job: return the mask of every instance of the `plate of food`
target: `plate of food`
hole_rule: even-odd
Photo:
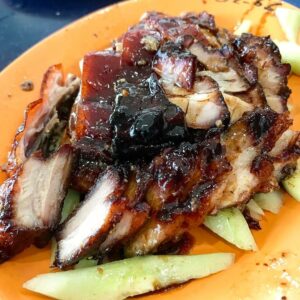
[[[73,23],[47,38],[22,55],[0,74],[1,185],[0,204],[0,299],[118,299],[125,299],[133,296],[144,299],[300,299],[300,242],[298,235],[300,222],[300,169],[300,105],[299,10],[285,3],[268,1],[217,0],[205,1],[162,1],[138,0],[123,2],[95,12]]]

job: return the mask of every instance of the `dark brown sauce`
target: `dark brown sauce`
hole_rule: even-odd
[[[207,1],[206,0],[202,0],[202,4],[207,4]]]

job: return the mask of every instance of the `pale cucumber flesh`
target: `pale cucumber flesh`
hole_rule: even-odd
[[[300,201],[300,172],[298,169],[296,172],[282,181],[282,183],[285,189],[292,197],[298,201]]]
[[[192,279],[204,277],[223,270],[232,265],[234,261],[234,255],[229,253],[214,253],[216,254],[167,256],[154,256],[136,257],[93,267],[61,272],[40,275],[26,282],[23,287],[32,291],[54,298],[64,300],[97,300],[101,299],[110,300],[120,300],[129,297],[149,292],[175,284],[182,283]]]
[[[282,206],[282,193],[279,191],[271,191],[273,192],[265,193],[259,193],[255,195],[254,194],[254,199],[257,204],[264,210],[266,210],[276,214],[279,213],[280,210]]]
[[[227,208],[218,212],[218,214],[214,216],[208,216],[205,218],[204,225],[225,240],[239,248],[245,250],[257,250],[257,247],[255,241],[247,223],[243,215],[239,209],[235,208]]]
[[[299,10],[280,7],[275,10],[275,13],[283,31],[285,34],[287,39],[291,42],[297,43],[299,31],[300,29],[300,14]]]
[[[261,207],[252,199],[247,203],[247,205],[246,206],[249,211],[251,217],[256,220],[258,221],[261,220],[264,213]]]

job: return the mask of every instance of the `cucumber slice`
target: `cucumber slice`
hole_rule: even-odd
[[[204,225],[221,237],[239,248],[245,250],[257,250],[257,246],[247,223],[243,215],[239,209],[235,208],[227,208],[220,211],[217,215],[213,216],[208,216],[205,218]]]
[[[282,181],[282,183],[285,189],[292,197],[298,201],[300,201],[300,172],[298,169],[296,172]]]
[[[279,213],[280,210],[282,206],[282,193],[279,191],[272,191],[274,192],[264,193],[259,193],[254,196],[254,199],[257,204],[263,209],[271,212],[275,214]]]
[[[296,75],[300,75],[300,46],[295,43],[291,42],[281,41],[274,41],[278,47],[280,51],[282,58],[283,62],[291,64],[292,72],[296,74]]]
[[[79,193],[69,188],[68,193],[64,201],[64,202],[61,215],[61,223],[65,220],[79,203],[80,199],[80,197]]]
[[[110,300],[118,300],[160,289],[170,285],[182,283],[189,280],[206,276],[218,272],[227,268],[234,263],[234,254],[226,253],[214,253],[216,254],[173,256],[152,256],[136,257],[132,258],[105,264],[99,266],[68,271],[40,275],[26,282],[23,287],[32,291],[61,300],[97,300],[101,299]]]
[[[280,7],[275,10],[275,13],[277,17],[283,31],[285,33],[286,37],[290,42],[297,43],[297,40],[300,28],[300,14],[299,10]]]
[[[81,260],[74,266],[74,269],[86,268],[96,266],[97,264],[97,260],[86,258],[85,258]]]
[[[264,213],[261,207],[252,199],[247,203],[246,207],[248,208],[251,217],[258,221],[261,220]]]
[[[236,26],[235,31],[234,29],[234,34],[237,35],[241,35],[243,33],[248,33],[250,30],[252,25],[252,21],[250,20],[244,19],[246,20],[244,20]]]

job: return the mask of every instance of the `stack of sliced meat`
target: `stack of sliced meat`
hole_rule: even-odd
[[[270,38],[244,34],[238,37],[223,29],[217,29],[213,16],[205,12],[198,14],[186,14],[181,17],[169,17],[160,13],[148,13],[142,17],[141,21],[113,43],[112,48],[102,51],[89,53],[83,58],[80,90],[78,94],[78,79],[64,81],[60,77],[45,81],[47,86],[41,104],[16,139],[9,162],[11,178],[3,184],[1,194],[0,260],[5,260],[47,234],[54,232],[58,245],[54,265],[63,268],[74,264],[84,257],[105,257],[117,249],[127,256],[143,255],[158,252],[167,245],[178,240],[194,226],[199,226],[207,215],[229,206],[243,207],[254,193],[271,191],[278,188],[281,180],[295,169],[300,152],[300,134],[289,129],[292,122],[286,106],[290,91],[286,84],[291,66],[282,63],[279,51]],[[85,195],[84,200],[64,222],[58,226],[61,204],[68,184]],[[69,119],[69,129],[65,129],[65,119]],[[63,135],[53,131],[58,126]],[[27,114],[32,113],[33,104]],[[37,188],[41,191],[32,195]],[[70,101],[74,103],[71,110]]]

